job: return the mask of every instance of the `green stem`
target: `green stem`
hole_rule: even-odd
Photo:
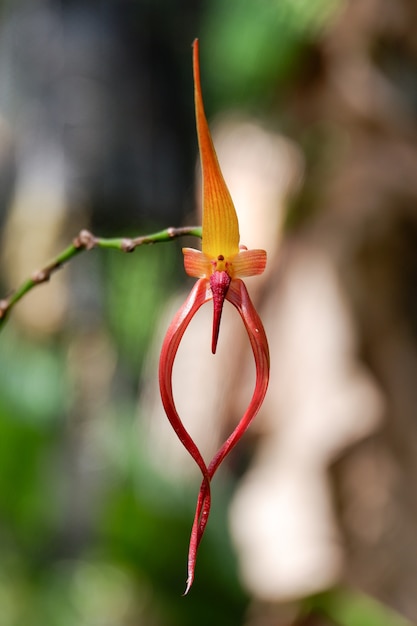
[[[96,237],[87,230],[82,230],[74,240],[72,244],[60,253],[42,269],[35,272],[28,278],[13,292],[7,297],[0,301],[0,329],[14,305],[36,286],[50,280],[51,275],[78,254],[86,250],[90,250],[94,248],[115,249],[125,252],[132,252],[140,245],[167,242],[182,236],[193,236],[201,238],[202,234],[202,228],[198,226],[176,228],[172,227],[147,235],[130,238],[113,238],[109,239]]]

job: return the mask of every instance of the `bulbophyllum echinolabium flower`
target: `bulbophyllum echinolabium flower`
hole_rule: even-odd
[[[202,170],[203,188],[202,250],[183,248],[185,270],[189,275],[198,279],[186,300],[172,321],[163,343],[160,357],[159,378],[161,397],[166,414],[177,436],[200,468],[203,478],[199,493],[189,546],[187,587],[185,593],[189,591],[193,581],[197,551],[207,523],[211,504],[210,484],[214,474],[226,456],[239,440],[261,407],[269,382],[269,351],[266,335],[261,321],[251,301],[244,283],[240,278],[260,274],[264,271],[266,263],[266,252],[262,250],[248,250],[239,244],[239,227],[236,212],[217,160],[203,106],[200,77],[198,39],[193,43],[193,61],[197,131]],[[209,300],[213,301],[212,353],[216,352],[222,311],[225,300],[229,301],[238,311],[246,329],[254,356],[256,368],[256,380],[255,389],[248,407],[237,426],[207,466],[198,448],[183,424],[175,406],[172,387],[172,375],[174,360],[182,337],[191,320],[200,307]]]

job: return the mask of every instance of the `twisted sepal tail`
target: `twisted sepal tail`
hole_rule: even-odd
[[[198,523],[199,527],[204,527],[207,522],[211,504],[210,483],[207,467],[197,446],[183,424],[176,408],[173,396],[172,381],[172,376],[174,361],[181,339],[191,320],[200,307],[212,297],[208,282],[204,279],[197,281],[185,302],[175,316],[166,334],[161,350],[159,366],[159,382],[162,402],[167,416],[173,428],[181,442],[197,464],[203,474],[203,481],[206,487],[204,497],[204,505],[198,506],[200,513]],[[188,592],[192,582],[188,576],[186,592]],[[192,550],[192,539],[190,545],[190,553]],[[197,555],[193,556],[194,563]]]
[[[208,481],[206,476],[201,483],[191,536],[188,561],[188,569],[187,592],[193,581],[197,551],[205,530],[211,503],[210,490],[210,482],[221,463],[239,441],[257,414],[263,402],[269,383],[270,360],[268,343],[263,325],[250,298],[245,285],[240,279],[234,279],[231,283],[225,297],[238,311],[244,323],[254,355],[256,370],[256,380],[254,392],[250,402],[243,416],[234,430],[215,455],[208,467]]]

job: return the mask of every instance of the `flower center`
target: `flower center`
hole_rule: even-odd
[[[226,259],[224,255],[221,254],[211,261],[212,269],[212,273],[219,272],[225,272],[229,274],[230,276],[231,262]]]

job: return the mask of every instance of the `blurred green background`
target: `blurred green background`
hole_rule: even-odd
[[[227,507],[239,476],[229,472],[216,482],[213,512],[199,557],[195,585],[187,598],[181,597],[186,574],[186,556],[198,482],[174,487],[156,472],[149,460],[153,453],[142,443],[138,398],[143,390],[145,362],[164,303],[185,283],[180,241],[138,249],[132,256],[100,249],[79,256],[47,285],[43,285],[16,307],[0,337],[0,626],[162,626],[305,625],[394,626],[407,623],[376,601],[341,582],[340,588],[284,606],[250,613],[253,600],[241,584],[227,524]],[[209,0],[170,2],[100,0],[88,2],[3,0],[0,5],[0,136],[0,213],[3,229],[1,283],[3,295],[62,249],[83,226],[102,236],[130,236],[199,220],[194,213],[194,166],[196,157],[190,43],[199,36],[207,116],[234,108],[255,116],[299,142],[308,163],[305,187],[286,218],[288,232],[296,232],[316,217],[324,171],[331,171],[333,146],[344,139],[328,120],[314,115],[326,57],[333,49],[322,43],[335,23],[344,19],[345,3],[340,0]],[[416,81],[394,46],[375,45],[369,28],[368,51],[397,80],[415,107]],[[378,21],[378,8],[368,19]]]

